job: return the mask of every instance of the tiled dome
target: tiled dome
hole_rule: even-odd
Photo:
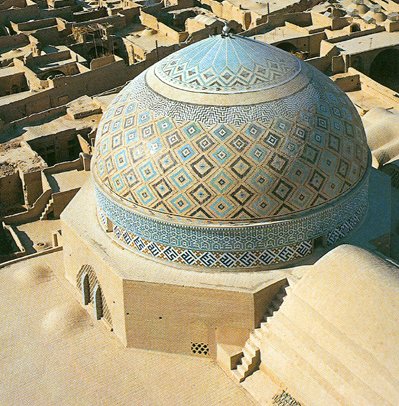
[[[215,36],[195,44],[173,54],[153,66],[151,78],[148,71],[132,81],[115,100],[103,119],[98,132],[94,172],[102,188],[140,210],[164,213],[184,219],[208,219],[212,221],[262,220],[299,212],[335,199],[358,182],[363,176],[367,166],[367,145],[360,118],[348,98],[327,78],[289,54],[276,48],[238,36],[228,37]],[[195,91],[190,104],[173,98],[181,89],[187,92]],[[207,97],[207,104],[196,104],[195,97],[204,96],[199,90],[218,93]],[[244,105],[249,94],[259,103]],[[224,97],[217,107],[212,105],[215,96]],[[162,100],[158,87],[162,87],[166,99]],[[238,100],[229,100],[238,96],[234,91],[240,91]],[[157,90],[150,85],[156,81]]]
[[[186,90],[210,93],[233,93],[268,89],[290,81],[300,72],[300,63],[298,59],[292,58],[289,54],[282,52],[277,48],[268,47],[265,53],[265,45],[259,42],[251,41],[242,37],[228,37],[211,37],[175,53],[159,62],[155,69],[156,75],[167,84]]]
[[[243,227],[247,224],[260,225],[307,217],[324,209],[344,210],[340,206],[365,179],[368,166],[368,150],[364,130],[358,113],[346,95],[329,79],[314,68],[282,50],[241,36],[228,35],[211,37],[174,53],[154,65],[130,82],[115,99],[102,118],[97,135],[93,171],[100,208],[114,206],[123,209],[124,224],[135,234],[147,237],[149,242],[158,237],[141,222],[149,218],[181,227],[204,227],[205,233],[217,234],[217,227]],[[294,240],[312,238],[335,227],[345,215],[341,212],[335,220],[328,220],[325,226],[310,227],[305,237],[300,232]],[[260,244],[239,245],[263,248],[267,245],[264,239]],[[179,237],[173,238],[179,248],[185,244]],[[122,217],[107,209],[112,221],[118,224],[111,216]],[[227,240],[212,242],[222,248]]]

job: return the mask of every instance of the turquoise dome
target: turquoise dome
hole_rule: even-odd
[[[331,241],[346,235],[362,219],[367,208],[367,182],[370,163],[366,138],[360,117],[348,97],[328,78],[316,69],[282,50],[241,36],[214,36],[179,50],[155,64],[132,80],[117,96],[104,114],[98,129],[92,168],[97,197],[99,217],[102,224],[113,223],[113,238],[132,249],[155,257],[189,265],[235,268],[263,266],[301,258],[312,253],[313,240],[322,236]]]
[[[156,75],[167,84],[186,90],[210,93],[233,93],[269,89],[292,80],[300,72],[301,66],[299,60],[276,48],[269,47],[266,53],[264,44],[240,36],[214,36],[187,47],[178,52],[167,57],[158,63],[155,70]]]

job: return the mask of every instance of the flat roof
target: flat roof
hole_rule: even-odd
[[[388,32],[384,31],[384,32],[375,33],[338,42],[334,43],[341,51],[342,54],[356,54],[366,52],[375,49],[389,47],[399,45],[399,32]]]
[[[270,44],[282,41],[289,40],[293,38],[300,38],[305,37],[311,34],[299,31],[287,26],[278,27],[270,31],[265,33],[252,36],[253,39]]]
[[[174,45],[176,43],[168,37],[158,32],[152,34],[146,35],[134,36],[136,35],[128,35],[125,39],[129,42],[147,51],[151,51],[156,48],[156,43],[158,43],[158,47]]]
[[[48,174],[47,177],[48,180],[53,192],[62,192],[74,189],[79,188],[85,183],[90,175],[90,171],[78,170],[70,170],[72,171],[67,171],[59,173],[52,174]]]
[[[13,102],[26,99],[28,97],[34,94],[34,93],[30,91],[28,90],[29,91],[25,91],[8,95],[7,95],[0,97],[0,106],[6,105]],[[45,90],[43,89],[44,90],[39,90],[35,93],[38,93]]]
[[[64,131],[70,130],[74,130],[78,131],[81,129],[86,129],[92,127],[97,127],[99,121],[100,121],[102,114],[97,114],[89,116],[79,119],[75,119],[71,118],[67,115],[64,115],[53,120],[52,121],[34,126],[29,126],[25,127],[26,131],[22,137],[24,140],[29,141],[50,135],[54,135]]]
[[[9,66],[11,67],[2,67],[0,70],[0,77],[6,77],[18,74],[24,74],[24,72],[18,69],[18,68],[14,66]]]

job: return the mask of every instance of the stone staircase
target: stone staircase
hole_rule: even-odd
[[[395,386],[392,381],[398,381],[388,373],[383,366],[379,366],[371,355],[357,346],[324,319],[306,303],[292,293],[285,301],[281,310],[267,323],[262,323],[261,327],[263,344],[262,353],[263,368],[270,371],[294,393],[299,393],[303,402],[309,405],[315,405],[323,398],[323,404],[334,405],[350,404],[355,405],[390,405],[395,396]],[[379,381],[374,390],[368,384],[370,380]],[[289,316],[295,314],[295,319]],[[375,371],[372,377],[370,371]],[[334,349],[333,353],[328,349]],[[296,311],[292,312],[293,307]]]
[[[261,341],[263,333],[262,329],[273,315],[280,307],[283,302],[289,288],[288,282],[286,282],[279,290],[265,312],[260,328],[254,329],[251,333],[243,348],[241,362],[237,366],[237,368],[232,370],[232,374],[238,382],[242,382],[250,375],[259,368],[260,362],[260,351]]]
[[[48,202],[43,211],[40,217],[41,222],[43,220],[44,220],[48,219],[50,214],[53,212],[54,205],[54,201],[52,197],[51,197]]]

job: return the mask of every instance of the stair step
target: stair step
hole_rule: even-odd
[[[235,370],[231,370],[232,375],[234,378],[235,379],[236,379],[239,383],[242,377],[241,374],[236,370],[238,369],[233,369]]]
[[[358,392],[360,391],[372,399],[374,404],[385,404],[384,400],[392,399],[398,396],[397,388],[399,383],[371,354],[357,345],[337,329],[325,319],[313,308],[296,295],[292,295],[287,302],[288,307],[274,317],[272,323],[268,325],[271,327],[280,319],[287,318],[286,314],[289,314],[290,308],[294,309],[298,316],[293,321],[291,317],[289,322],[292,330],[295,330],[294,335],[295,339],[301,336],[301,347],[305,344],[315,351],[318,347],[322,353],[317,360],[318,364],[322,363],[326,364],[332,368],[334,365],[333,371],[347,371],[347,374],[351,377],[348,383],[352,387],[360,388]],[[368,386],[370,379],[370,371],[373,371],[373,389]],[[332,354],[328,351],[329,348],[340,349]],[[309,336],[308,331],[314,331],[318,334]]]
[[[302,360],[301,356],[297,353],[283,340],[274,334],[270,329],[266,337],[267,343],[265,350],[262,354],[262,358],[268,370],[271,370],[276,377],[285,384],[289,391],[294,394],[299,393],[304,404],[315,405],[315,399],[323,399],[323,404],[331,406],[335,405],[337,406],[345,404],[344,400],[329,383],[324,380],[306,361]],[[312,396],[307,396],[309,392]]]
[[[271,303],[272,307],[276,310],[278,310],[281,305],[283,301],[282,299],[274,299]]]
[[[255,347],[259,348],[261,345],[261,337],[256,336],[253,332],[252,332],[250,336],[250,340],[253,344]]]
[[[258,405],[269,405],[272,397],[282,392],[280,386],[272,380],[273,379],[261,371],[256,371],[249,376],[242,383],[242,387],[253,396]]]
[[[247,346],[246,345],[243,349],[243,358],[245,358],[249,360],[250,361],[255,356],[257,349],[258,348],[250,348]]]
[[[383,400],[368,387],[365,383],[361,381],[355,376],[331,354],[325,349],[317,345],[315,341],[308,335],[297,327],[283,315],[279,315],[274,322],[273,331],[279,335],[284,342],[289,342],[290,347],[296,351],[300,351],[302,358],[311,365],[314,370],[321,375],[340,393],[346,397],[350,397],[352,404],[363,404],[365,398],[357,396],[360,393],[364,395],[369,399],[373,400],[372,404],[384,404]]]
[[[255,329],[252,333],[252,334],[256,336],[257,339],[261,340],[262,338],[262,332],[260,328]]]
[[[285,291],[283,292],[281,292],[276,295],[276,299],[280,300],[284,300],[283,299],[286,295]]]
[[[256,357],[255,357],[249,361],[244,356],[242,364],[238,365],[237,368],[237,372],[240,377],[240,382],[244,381],[246,377],[250,375],[256,370],[259,368],[260,360],[260,351],[257,351],[257,353]]]
[[[241,379],[245,377],[245,373],[247,372],[247,366],[242,364],[241,364],[237,366],[237,370],[235,371],[237,371],[240,378],[240,382],[241,380]]]
[[[265,315],[270,317],[271,316],[272,316],[275,310],[269,307],[268,308],[266,311]]]
[[[47,219],[48,217],[48,215],[51,211],[54,205],[54,202],[53,198],[50,198],[50,199],[46,205],[39,218],[41,221]]]
[[[253,342],[249,339],[246,343],[243,349],[243,351],[248,353],[249,355],[253,357],[256,353],[257,350],[259,350],[259,346]]]

